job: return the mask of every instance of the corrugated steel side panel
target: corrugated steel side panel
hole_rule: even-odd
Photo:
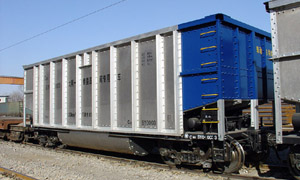
[[[32,105],[27,104],[33,111],[33,118],[34,126],[40,127],[113,132],[179,136],[183,134],[183,125],[181,85],[180,69],[181,59],[181,38],[175,27],[173,27],[123,40],[71,54],[60,58],[56,58],[31,65],[24,66],[25,71],[26,87],[25,96],[28,102],[33,102]]]
[[[23,110],[23,119],[25,123],[27,117],[25,116],[28,115],[37,116],[37,112],[32,110],[34,109],[36,104],[34,104],[35,100],[33,92],[34,92],[35,79],[34,72],[35,69],[34,68],[30,68],[24,71],[24,96],[23,103],[24,101]]]

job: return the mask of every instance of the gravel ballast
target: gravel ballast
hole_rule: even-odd
[[[73,180],[78,179],[98,179],[115,180],[126,179],[131,180],[135,179],[142,180],[140,179],[155,180],[172,180],[176,179],[185,180],[201,179],[205,180],[218,179],[224,179],[220,176],[212,177],[204,173],[197,174],[166,169],[149,166],[140,166],[133,163],[123,162],[100,157],[68,153],[45,148],[31,146],[4,141],[0,141],[0,166],[8,169],[13,170],[38,179],[47,179],[52,180],[64,179],[62,180],[71,179]]]
[[[14,178],[8,177],[5,175],[1,173],[0,174],[0,180],[14,180]]]

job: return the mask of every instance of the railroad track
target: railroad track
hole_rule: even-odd
[[[30,180],[37,180],[37,179],[23,174],[12,170],[10,170],[6,168],[0,166],[0,173],[3,175],[13,179]]]
[[[210,171],[209,172],[205,172],[201,169],[198,169],[193,166],[171,167],[163,162],[160,158],[160,156],[155,156],[155,155],[147,157],[140,157],[132,155],[100,151],[93,150],[81,148],[75,148],[72,147],[68,148],[56,148],[51,150],[59,152],[74,154],[86,156],[91,156],[95,157],[99,159],[102,158],[119,162],[129,163],[143,167],[150,167],[158,169],[170,170],[171,169],[175,171],[181,172],[185,172],[193,174],[205,173],[207,177],[215,177],[217,180],[221,177],[227,179],[236,179],[259,180],[263,180],[286,179],[291,179],[288,173],[286,175],[282,175],[282,177],[274,176],[276,177],[271,177],[266,173],[259,173],[263,176],[254,176],[243,174],[223,174]],[[271,170],[279,172],[289,172],[288,171],[287,167],[277,166],[269,166],[264,164],[257,167],[260,171],[264,172]],[[25,144],[39,148],[46,148],[42,146],[37,144],[35,144],[26,142]],[[283,168],[287,170],[283,171]]]

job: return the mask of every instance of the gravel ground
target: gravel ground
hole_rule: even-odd
[[[6,176],[0,173],[0,180],[14,180],[14,179]]]
[[[203,180],[224,179],[220,176],[212,177],[207,174],[202,173],[196,174],[156,168],[149,166],[141,166],[134,164],[107,159],[105,158],[60,152],[55,151],[51,149],[46,149],[19,144],[11,142],[0,141],[0,166],[13,170],[38,179],[49,179],[57,180],[61,179],[65,180],[70,179],[74,180],[77,179],[94,179],[117,180],[122,179],[127,180],[139,180],[143,179],[152,180],[172,180],[176,179],[185,180],[194,180],[199,179]],[[0,179],[10,180],[9,179],[0,175]]]

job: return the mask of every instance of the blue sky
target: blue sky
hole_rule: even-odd
[[[263,3],[267,0],[162,0],[128,0],[120,4],[58,29],[14,47],[0,52],[0,75],[13,76],[23,76],[23,65],[29,64],[48,59],[69,53],[121,39],[178,24],[202,18],[209,15],[217,13],[223,13],[233,18],[261,29],[270,32],[269,14],[266,12]],[[4,48],[19,41],[23,40],[79,17],[118,1],[119,0],[53,0],[49,1],[35,0],[0,0],[0,49]],[[10,92],[18,89],[18,87],[11,85],[0,85],[0,95],[10,94]]]

